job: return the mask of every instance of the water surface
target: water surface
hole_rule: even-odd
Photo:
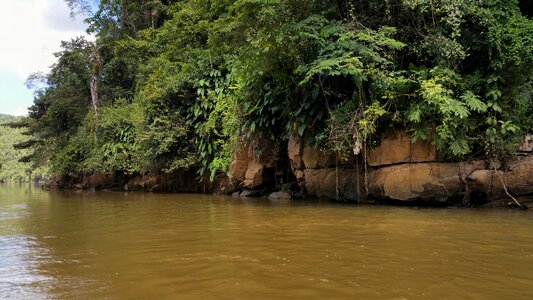
[[[396,207],[343,205],[327,202],[270,203],[266,200],[243,201],[220,196],[100,192],[47,192],[28,186],[0,185],[0,298],[17,299],[330,299],[533,299],[533,212],[506,210],[417,209]]]

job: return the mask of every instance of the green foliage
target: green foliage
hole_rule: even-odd
[[[24,128],[11,128],[14,126],[7,126],[7,124],[13,124],[22,121],[22,118],[0,114],[0,148],[2,151],[0,154],[0,182],[27,182],[31,175],[31,180],[46,180],[48,176],[46,168],[37,168],[28,162],[20,162],[26,157],[31,156],[31,151],[27,149],[14,149],[14,145],[26,144],[33,141],[26,135],[24,135]]]
[[[137,138],[137,133],[143,121],[142,111],[138,105],[128,103],[123,99],[118,99],[113,106],[106,107],[101,110],[97,118],[95,118],[91,115],[88,116],[84,130],[78,133],[79,138],[84,140],[81,144],[85,143],[90,145],[90,150],[84,160],[80,165],[82,172],[96,172],[109,173],[118,172],[128,174],[141,171],[143,162],[141,150]]]
[[[429,139],[450,158],[464,158],[472,155],[501,158],[510,157],[517,141],[533,128],[532,82],[533,74],[533,21],[521,13],[517,1],[423,0],[360,0],[338,1],[304,0],[229,0],[135,1],[102,0],[97,11],[87,19],[97,40],[93,43],[79,38],[63,43],[58,62],[44,78],[43,88],[37,91],[28,132],[46,143],[34,146],[33,160],[51,164],[55,173],[118,172],[125,174],[195,168],[202,175],[226,172],[237,144],[249,139],[268,141],[264,144],[281,144],[290,134],[341,153],[358,152],[378,138],[384,128],[398,127],[410,130],[414,141]],[[91,112],[89,82],[97,74],[100,109],[98,115]],[[86,2],[67,0],[75,8]],[[101,65],[94,64],[94,50],[101,61]]]

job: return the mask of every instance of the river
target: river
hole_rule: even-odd
[[[15,299],[334,299],[533,299],[533,212],[509,210],[469,209],[423,209],[399,207],[346,205],[319,201],[283,203],[272,203],[264,199],[244,200],[208,195],[101,192],[47,192],[33,186],[0,185],[0,298]]]

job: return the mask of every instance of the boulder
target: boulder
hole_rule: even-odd
[[[484,167],[484,161],[476,161],[474,162],[448,163],[426,163],[395,165],[389,166],[374,170],[369,173],[369,195],[375,197],[402,201],[425,200],[431,200],[441,202],[445,202],[451,199],[460,198],[464,196],[465,188],[465,178],[475,170],[480,169]]]
[[[269,200],[274,201],[290,200],[291,198],[291,194],[287,192],[281,191],[277,192],[275,192],[270,194],[268,198]]]
[[[161,185],[157,184],[155,184],[149,188],[149,192],[161,192],[162,190],[162,189]]]
[[[263,183],[263,177],[264,165],[258,161],[256,160],[251,160],[248,164],[247,169],[245,173],[244,179],[242,182],[242,186],[246,189],[252,189],[261,186]]]
[[[252,190],[243,190],[239,195],[240,198],[249,198],[260,197],[264,195],[263,192],[264,191]]]
[[[411,143],[411,135],[405,131],[395,131],[393,134],[382,137],[379,146],[369,151],[367,161],[368,165],[374,167],[378,166],[391,165],[403,163],[424,162],[433,162],[437,160],[437,152],[436,147],[429,142],[423,142]]]

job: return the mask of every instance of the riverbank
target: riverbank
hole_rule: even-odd
[[[282,147],[278,147],[268,155],[257,157],[253,142],[243,146],[236,154],[230,167],[231,178],[221,174],[211,181],[206,178],[199,179],[195,170],[181,171],[170,173],[150,173],[133,175],[115,174],[87,174],[83,176],[56,178],[44,186],[49,189],[104,189],[124,191],[139,191],[185,193],[209,193],[226,194],[241,198],[266,197],[276,201],[283,200],[313,198],[327,198],[342,201],[370,204],[378,204],[473,207],[478,206],[501,207],[518,207],[517,201],[525,206],[533,206],[533,155],[529,144],[522,146],[520,155],[503,167],[499,162],[483,160],[453,162],[445,161],[432,144],[427,142],[413,143],[406,132],[397,131],[383,137],[379,145],[367,153],[342,160],[338,157],[292,138]]]

